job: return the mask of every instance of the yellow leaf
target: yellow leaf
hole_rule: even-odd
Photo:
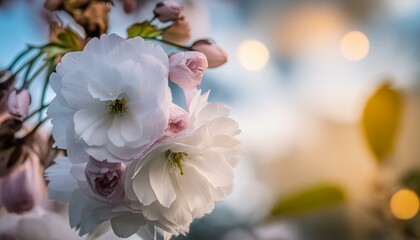
[[[284,198],[279,199],[274,206],[271,211],[271,217],[280,217],[289,216],[311,212],[317,210],[327,209],[328,208],[344,202],[346,198],[345,192],[338,186],[331,184],[321,184],[304,189]]]
[[[402,107],[402,97],[400,93],[391,88],[390,84],[386,83],[378,88],[378,89],[368,100],[365,107],[362,122],[365,135],[368,144],[378,160],[379,161],[384,161],[387,156],[392,152],[397,132],[400,122]]]
[[[165,29],[159,29],[154,25],[152,25],[149,21],[145,21],[140,23],[136,23],[130,26],[127,30],[128,38],[133,38],[139,36],[143,38],[153,38],[162,34],[164,30]]]

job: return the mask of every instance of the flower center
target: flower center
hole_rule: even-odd
[[[182,161],[185,161],[185,158],[188,156],[187,153],[183,152],[173,152],[170,150],[168,150],[167,153],[167,157],[169,161],[171,167],[176,168],[177,168],[180,170],[180,174],[183,175],[184,175]]]
[[[108,110],[108,111],[112,116],[116,116],[120,117],[124,115],[124,113],[126,113],[128,109],[126,105],[127,101],[125,98],[120,98],[122,99],[118,99],[111,101],[107,102],[106,106]]]
[[[95,187],[99,194],[103,196],[108,196],[112,193],[113,193],[115,188],[119,181],[119,177],[116,172],[108,172],[102,176],[95,179]]]

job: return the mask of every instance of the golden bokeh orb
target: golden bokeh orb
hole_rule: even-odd
[[[419,199],[417,195],[414,191],[407,189],[401,189],[393,195],[390,201],[390,205],[391,211],[394,216],[399,219],[405,220],[410,219],[417,215],[419,208]]]

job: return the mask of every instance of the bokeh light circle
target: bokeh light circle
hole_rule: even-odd
[[[414,191],[407,189],[401,189],[393,195],[390,201],[390,205],[391,211],[394,216],[399,219],[405,220],[413,218],[418,212],[419,208],[419,199],[417,195]]]
[[[260,70],[268,63],[269,57],[269,52],[267,48],[264,44],[259,41],[255,40],[244,40],[239,46],[237,55],[240,64],[246,69],[250,71],[256,71]]]
[[[369,41],[367,37],[361,32],[357,31],[353,31],[348,33],[342,38],[340,45],[340,49],[343,56],[347,59],[353,61],[357,61],[361,60],[366,57],[369,51]]]

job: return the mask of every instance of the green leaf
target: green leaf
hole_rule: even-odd
[[[77,51],[79,51],[83,49],[83,41],[70,27],[64,29],[60,29],[61,32],[57,35],[57,37],[48,44],[43,47],[42,46],[42,51],[46,53],[46,57],[45,58],[46,60],[54,58],[62,55],[68,52]]]
[[[274,206],[271,211],[271,217],[278,217],[291,216],[309,212],[328,208],[344,202],[346,198],[345,192],[338,186],[331,184],[320,184],[297,192],[287,197],[279,199]]]
[[[46,56],[43,58],[46,60],[48,60],[60,55],[64,54],[73,50],[66,48],[65,48],[59,45],[53,44],[47,44],[49,45],[45,45],[42,49],[42,51],[46,53]]]
[[[402,97],[400,93],[392,89],[390,85],[386,83],[380,87],[370,98],[367,102],[364,111],[362,121],[364,131],[367,142],[373,152],[378,160],[379,161],[384,161],[387,156],[392,152],[397,132],[400,122],[401,114],[403,105],[402,101]]]
[[[144,22],[131,25],[127,30],[128,38],[131,38],[139,36],[145,38],[153,38],[160,35],[164,32],[164,29],[158,29],[155,25],[151,25],[149,21],[144,21]]]
[[[65,28],[64,31],[57,36],[58,39],[57,44],[64,46],[67,48],[72,49],[75,51],[80,50],[82,50],[82,47],[80,43],[79,36],[75,33],[69,28]]]

